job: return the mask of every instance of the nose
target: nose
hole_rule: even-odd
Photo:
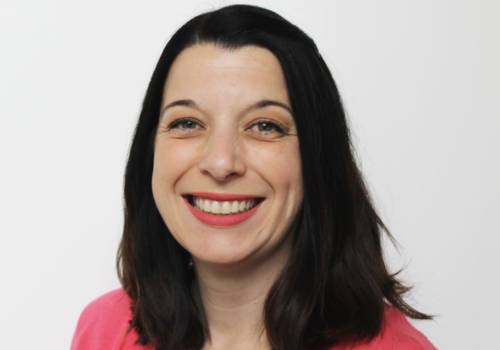
[[[209,136],[205,145],[204,152],[199,164],[199,169],[204,173],[209,174],[218,181],[225,181],[231,178],[245,174],[246,168],[245,163],[240,154],[240,147],[238,143],[238,137],[227,131],[228,130],[223,130],[218,132],[214,132]]]

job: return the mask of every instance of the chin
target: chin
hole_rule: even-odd
[[[203,264],[218,266],[236,267],[249,262],[254,255],[254,250],[248,249],[242,250],[244,249],[237,249],[230,247],[221,248],[221,246],[208,245],[204,244],[202,248],[190,250],[192,256],[194,261],[197,261]]]
[[[249,260],[250,254],[244,254],[240,253],[236,254],[232,252],[208,252],[206,251],[199,254],[191,254],[194,260],[204,264],[216,265],[225,266],[237,266]]]

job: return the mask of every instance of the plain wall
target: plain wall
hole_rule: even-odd
[[[440,349],[497,349],[500,284],[498,276],[500,231],[498,221],[500,205],[500,93],[499,2],[482,0],[360,1],[282,1],[250,2],[274,10],[303,29],[316,41],[340,88],[349,116],[360,162],[383,219],[402,247],[399,253],[388,245],[387,256],[394,271],[404,266],[403,278],[416,286],[409,300],[415,307],[438,316],[433,322],[413,322]],[[167,40],[183,23],[199,13],[235,2],[209,1],[10,1],[0,0],[0,301],[0,332],[4,349],[68,349],[80,312],[92,299],[119,286],[115,269],[115,256],[122,229],[122,190],[125,161],[134,126],[151,73]]]

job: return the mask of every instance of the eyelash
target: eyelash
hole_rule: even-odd
[[[248,128],[247,130],[252,128],[257,125],[262,124],[267,124],[273,126],[276,131],[277,132],[281,134],[285,134],[287,129],[281,124],[277,122],[268,120],[266,119],[262,119],[257,121]],[[175,120],[168,125],[168,129],[170,130],[171,129],[176,128],[181,124],[185,122],[191,122],[197,125],[199,125],[199,123],[195,120],[191,118],[181,118],[176,120]],[[265,131],[264,131],[263,133],[270,133]],[[185,129],[183,130],[187,130],[189,129]]]
[[[262,124],[267,124],[272,126],[277,132],[281,134],[285,134],[286,130],[286,128],[281,124],[277,122],[264,119],[262,119],[257,121],[248,129],[250,129],[257,125]],[[265,131],[264,131],[264,133],[269,133]]]
[[[191,122],[197,125],[199,125],[199,123],[195,120],[191,118],[181,118],[176,120],[175,120],[168,125],[168,129],[176,128],[181,124],[185,122]]]

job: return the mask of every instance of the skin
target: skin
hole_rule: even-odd
[[[211,336],[204,349],[268,349],[267,340],[263,331],[262,308],[267,293],[289,257],[291,246],[290,228],[301,206],[303,194],[299,145],[295,123],[292,115],[285,80],[278,60],[269,50],[249,46],[230,51],[205,44],[184,49],[174,62],[165,83],[161,114],[156,137],[152,188],[155,201],[162,217],[175,239],[192,255],[196,276],[192,291],[195,299],[203,311]],[[213,227],[198,221],[189,210],[182,195],[191,192],[209,192],[254,195],[265,199],[256,214],[246,221],[231,227]],[[249,107],[262,100],[273,100],[285,106]],[[178,100],[192,100],[191,104],[165,107]],[[174,124],[181,118],[190,118]]]

